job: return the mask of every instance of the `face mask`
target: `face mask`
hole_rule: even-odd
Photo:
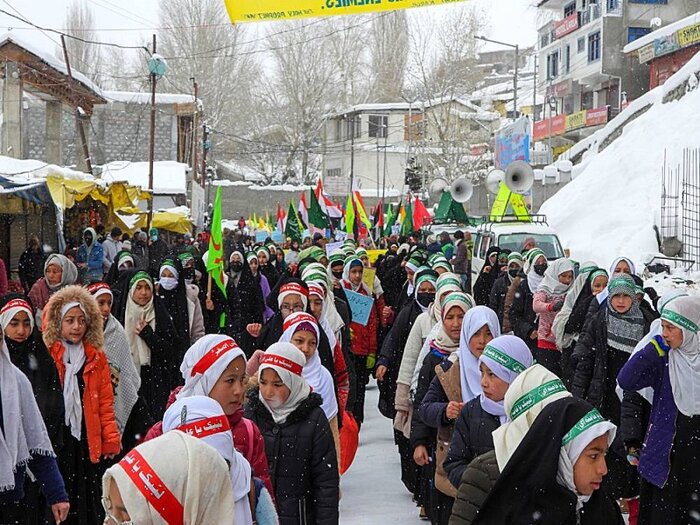
[[[435,297],[435,293],[429,292],[427,293],[418,293],[417,296],[417,300],[420,305],[424,307],[428,307],[432,302],[434,302]]]
[[[534,270],[538,275],[543,276],[547,268],[547,264],[537,264],[535,265],[534,266]]]
[[[174,278],[170,277],[163,277],[159,279],[160,286],[161,286],[166,290],[170,291],[174,290],[177,286],[178,284],[178,280]]]
[[[520,270],[521,269],[515,268],[513,268],[508,270],[509,275],[514,278],[517,276]]]
[[[338,272],[334,271],[332,273],[335,278],[339,280],[342,279],[343,272],[341,271]]]
[[[231,271],[236,272],[236,273],[241,271],[243,267],[243,264],[239,262],[233,262],[235,263],[231,263],[230,266]]]

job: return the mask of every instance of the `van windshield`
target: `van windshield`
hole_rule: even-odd
[[[527,241],[534,240],[536,247],[542,250],[545,254],[548,260],[552,260],[565,257],[559,241],[556,235],[548,234],[514,233],[516,234],[504,234],[499,236],[497,245],[502,249],[508,249],[512,251],[522,252]]]

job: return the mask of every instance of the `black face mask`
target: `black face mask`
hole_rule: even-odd
[[[508,270],[509,275],[513,278],[515,278],[518,274],[520,270],[521,269],[515,268],[513,268]]]
[[[195,269],[191,267],[189,267],[183,269],[183,278],[186,280],[194,280],[195,276]]]
[[[92,235],[88,234],[86,234],[83,239],[84,239],[85,244],[89,246],[93,241],[93,239]]]
[[[537,264],[535,265],[534,266],[534,270],[538,275],[543,276],[547,268],[547,264]]]
[[[420,305],[424,307],[428,307],[435,299],[435,292],[430,292],[426,293],[417,293],[417,301]]]
[[[342,279],[343,273],[342,271],[332,271],[333,276],[337,279]]]
[[[242,270],[243,266],[244,265],[240,262],[234,262],[230,264],[230,267],[231,271],[235,272],[239,272]]]

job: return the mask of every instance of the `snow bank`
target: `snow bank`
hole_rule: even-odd
[[[17,183],[25,183],[45,179],[50,175],[58,175],[68,179],[87,180],[94,180],[94,177],[90,174],[51,164],[35,159],[17,159],[0,155],[0,175]]]
[[[234,181],[227,179],[223,179],[217,180],[212,181],[212,185],[217,186],[225,187],[246,186],[251,186],[253,182],[245,181]]]
[[[648,258],[648,254],[659,252],[653,228],[660,215],[661,201],[661,173],[665,151],[669,160],[680,158],[683,148],[696,147],[700,129],[700,120],[691,117],[700,113],[700,88],[690,92],[679,100],[662,104],[663,85],[638,100],[596,134],[596,142],[584,160],[584,168],[575,179],[542,205],[540,212],[547,215],[550,225],[556,229],[565,248],[569,248],[573,258],[580,261],[590,259],[606,267],[616,256],[627,256],[640,264]],[[620,136],[601,152],[597,151],[599,143],[629,118],[631,114],[647,104],[652,104],[651,108],[636,119],[626,124]],[[700,58],[696,56],[689,65],[668,80],[677,85],[700,67]]]
[[[187,164],[171,161],[159,161],[154,163],[154,181],[153,186],[154,194],[161,195],[173,195],[186,194],[186,173],[188,168]],[[115,161],[104,165],[101,178],[107,182],[124,181],[132,185],[145,189],[149,187],[148,178],[149,166],[148,162]]]

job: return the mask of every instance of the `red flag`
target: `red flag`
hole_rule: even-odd
[[[377,205],[377,206],[374,211],[374,225],[383,228],[384,226],[383,208],[383,204],[381,200],[380,200]]]
[[[430,214],[427,209],[421,201],[417,195],[415,198],[413,209],[413,220],[414,230],[416,231],[420,230],[423,226],[431,223],[432,219]]]

